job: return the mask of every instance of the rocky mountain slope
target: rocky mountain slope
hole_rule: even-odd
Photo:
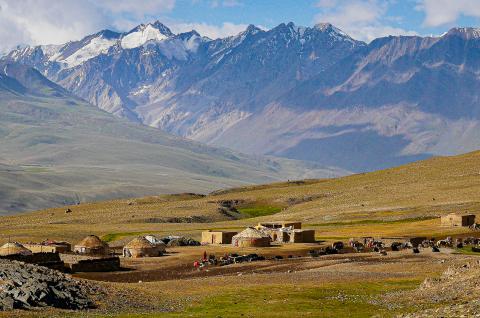
[[[48,80],[36,70],[28,66],[17,64],[2,64],[0,68],[0,169],[0,214],[15,212],[95,200],[174,192],[206,192],[227,186],[319,175],[330,176],[345,172],[290,160],[249,156],[224,149],[216,148],[166,134],[156,129],[117,118],[73,96],[66,90]]]
[[[181,136],[254,154],[267,154],[314,161],[355,171],[366,171],[404,163],[438,154],[456,154],[479,148],[479,79],[480,31],[472,28],[455,28],[440,37],[393,36],[377,39],[368,44],[353,39],[329,23],[306,27],[297,26],[292,23],[281,24],[267,32],[252,25],[236,36],[214,40],[203,37],[196,32],[174,34],[158,21],[151,24],[141,25],[126,33],[105,30],[81,40],[60,46],[44,46],[19,48],[2,59],[30,65],[67,90],[107,111]]]

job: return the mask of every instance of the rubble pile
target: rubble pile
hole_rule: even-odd
[[[48,306],[65,309],[80,310],[94,307],[94,303],[90,298],[90,286],[84,282],[75,280],[58,271],[52,270],[45,267],[14,261],[0,260],[0,310],[25,309]]]
[[[480,302],[478,299],[478,287],[480,284],[480,261],[472,261],[461,264],[456,264],[451,266],[438,278],[428,278],[422,283],[420,287],[410,292],[406,292],[403,296],[411,299],[415,299],[414,306],[419,308],[412,313],[405,314],[398,316],[403,318],[418,317],[476,317],[480,316]]]

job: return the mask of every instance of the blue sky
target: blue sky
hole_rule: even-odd
[[[243,31],[248,24],[254,24],[264,28],[271,28],[283,22],[293,22],[298,25],[311,26],[319,22],[330,22],[355,38],[368,42],[377,37],[391,35],[439,35],[454,26],[480,26],[480,0],[142,0],[55,0],[0,0],[0,52],[19,44],[57,44],[77,39],[105,28],[126,31],[140,23],[145,23],[159,19],[176,32],[181,32],[195,29],[200,33],[212,38],[228,36]]]

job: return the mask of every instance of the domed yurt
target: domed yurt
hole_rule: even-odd
[[[124,246],[123,251],[123,257],[131,257],[135,258],[144,257],[155,257],[163,255],[165,251],[165,247],[166,245],[162,242],[154,243],[149,240],[145,237],[141,236],[142,237],[137,237]]]
[[[18,255],[22,255],[26,256],[28,255],[32,255],[32,252],[26,248],[21,244],[16,242],[9,242],[0,247],[0,256]]]
[[[93,235],[89,235],[82,240],[74,246],[74,252],[79,254],[96,255],[107,255],[109,252],[109,248],[108,244],[104,242],[97,236]]]
[[[232,245],[236,247],[265,247],[270,246],[270,241],[271,241],[270,237],[266,234],[254,228],[249,227],[243,231],[232,237]]]

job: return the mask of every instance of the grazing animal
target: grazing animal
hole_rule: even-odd
[[[337,242],[336,242],[332,244],[332,248],[338,251],[343,249],[344,247],[344,243],[340,241],[339,241]]]
[[[402,247],[402,243],[398,242],[393,242],[391,245],[391,250],[394,251],[399,251]]]
[[[356,252],[360,252],[360,251],[364,250],[364,244],[361,243],[361,242],[355,241],[357,242],[353,242],[353,247]]]
[[[441,240],[437,241],[437,247],[448,247],[452,245],[450,244],[452,244],[450,240],[444,239],[446,240]]]

